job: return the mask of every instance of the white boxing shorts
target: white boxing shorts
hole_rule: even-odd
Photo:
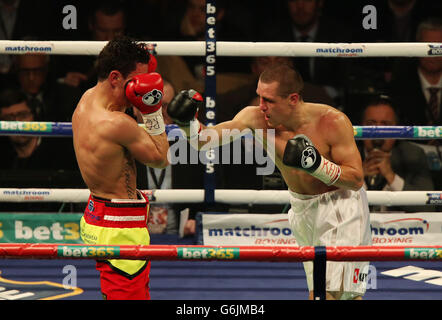
[[[306,195],[298,194],[289,190],[290,196],[291,208],[288,213],[288,220],[297,242],[300,246],[346,246],[371,245],[371,235],[368,202],[365,190],[362,188],[358,191],[340,189],[317,195]],[[341,299],[351,299],[364,294],[366,289],[369,266],[369,262],[345,262],[327,261],[326,268],[326,292],[342,292]],[[304,265],[309,291],[313,291],[313,261],[306,261]]]

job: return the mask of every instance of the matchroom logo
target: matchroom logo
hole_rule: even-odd
[[[425,233],[429,228],[429,224],[427,220],[419,218],[402,218],[404,219],[399,219],[387,221],[381,224],[383,226],[375,227],[371,226],[372,235],[390,236],[401,235],[401,236],[408,235],[421,235]],[[395,223],[405,222],[405,221],[413,223],[413,224],[409,226],[399,225]]]

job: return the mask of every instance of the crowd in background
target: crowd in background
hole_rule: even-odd
[[[427,58],[363,58],[217,57],[217,122],[231,119],[242,107],[258,104],[255,91],[258,76],[265,66],[275,62],[289,63],[300,72],[305,82],[303,100],[331,105],[347,114],[354,125],[441,125],[442,59],[440,55]],[[245,1],[217,0],[216,40],[221,41],[333,42],[442,42],[442,2],[438,0],[385,0],[381,1],[347,0],[343,1],[317,0]],[[106,41],[123,34],[145,41],[205,41],[205,0],[130,0],[124,1],[0,0],[0,39],[15,40],[83,40]],[[71,115],[83,92],[95,84],[94,56],[28,54],[24,55],[0,55],[0,120],[37,121],[71,121]],[[439,140],[405,142],[401,141],[380,140],[359,144],[366,174],[366,188],[374,190],[442,190],[441,148]],[[4,137],[0,138],[1,187],[85,187],[78,170],[70,138]],[[157,56],[159,73],[167,80],[169,101],[175,92],[192,87],[204,94],[204,56]],[[246,189],[287,189],[278,172],[265,176],[256,175],[256,164],[216,165],[217,188]],[[168,188],[202,188],[204,184],[204,167],[200,165],[176,165],[169,173],[173,176],[166,179]],[[167,185],[158,185],[161,175],[139,165],[139,189],[163,188]],[[65,28],[63,8],[72,4],[76,10],[76,29]],[[362,9],[368,4],[374,6],[376,18],[370,22],[373,28],[365,29],[362,21],[367,14]],[[282,212],[283,206],[270,206],[235,208],[244,211]],[[71,205],[63,210],[83,211]],[[433,207],[408,210],[437,210]],[[50,208],[43,210],[59,210],[59,206]],[[2,203],[2,212],[9,208]],[[243,152],[247,152],[247,145],[243,144]],[[407,207],[394,209],[407,211]],[[230,210],[218,207],[209,209]]]

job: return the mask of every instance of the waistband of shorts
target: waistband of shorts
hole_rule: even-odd
[[[84,216],[86,223],[98,226],[105,227],[124,228],[143,227],[147,227],[147,217],[149,206],[149,202],[146,196],[144,196],[142,192],[138,191],[140,199],[107,199],[91,195],[89,197],[87,206],[84,212]]]
[[[312,195],[304,194],[297,193],[289,189],[288,189],[290,196],[295,199],[302,200],[307,200],[317,198],[325,195],[328,194],[330,195],[342,191],[342,189],[338,189],[329,191],[324,193]]]
[[[147,197],[140,190],[136,190],[137,194],[137,199],[109,199],[101,197],[100,197],[90,194],[89,199],[95,201],[104,203],[107,207],[122,207],[120,208],[130,207],[134,208],[137,207],[141,207],[145,206],[149,202]]]

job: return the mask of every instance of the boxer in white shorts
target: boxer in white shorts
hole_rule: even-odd
[[[236,138],[231,132],[252,132],[261,142],[280,171],[292,195],[292,208],[289,216],[297,241],[302,245],[370,245],[368,206],[362,189],[363,175],[361,156],[356,146],[353,127],[347,115],[328,105],[305,102],[302,97],[303,81],[300,75],[291,67],[285,64],[275,64],[266,68],[260,76],[256,91],[259,98],[259,106],[246,106],[232,120],[223,122],[210,127],[203,126],[195,116],[204,101],[195,90],[182,90],[168,105],[168,114],[182,128],[193,145],[197,145],[200,150],[220,145],[231,137]],[[354,276],[354,266],[365,266],[367,263],[329,263],[326,281],[328,284],[326,297],[330,299],[343,299],[360,298],[364,293],[363,284],[349,285]],[[313,295],[309,263],[306,269],[311,299]]]
[[[289,223],[299,246],[338,246],[361,245],[371,245],[371,236],[368,207],[365,189],[357,191],[339,189],[334,191],[312,196],[299,194],[290,191],[290,198],[291,208],[288,213]],[[359,274],[367,274],[369,262],[336,262],[328,261],[326,267],[326,291],[337,299],[349,299],[364,295],[366,288],[366,277],[358,277]],[[304,263],[309,291],[313,291],[313,264],[310,260]]]

